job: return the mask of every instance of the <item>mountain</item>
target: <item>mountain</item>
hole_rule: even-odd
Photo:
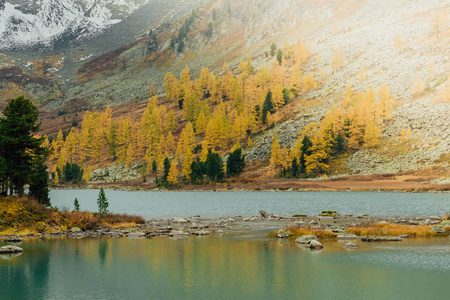
[[[56,43],[63,41],[67,43],[77,40],[91,38],[112,25],[120,22],[142,6],[146,4],[149,0],[108,0],[104,1],[92,0],[5,0],[0,2],[0,37],[1,41],[0,50],[11,50],[32,47],[50,48]]]
[[[378,129],[381,144],[375,147],[364,147],[363,137],[359,141],[360,147],[334,158],[333,174],[358,174],[393,173],[435,167],[440,176],[448,176],[450,145],[450,96],[449,64],[450,46],[450,5],[447,1],[405,0],[392,1],[386,0],[320,0],[255,1],[251,0],[155,1],[137,2],[132,12],[112,9],[120,1],[104,2],[92,16],[101,16],[89,31],[68,30],[64,36],[71,36],[69,44],[62,38],[53,40],[52,51],[36,53],[19,49],[0,54],[0,101],[24,94],[42,106],[44,133],[54,137],[59,129],[68,130],[80,109],[98,110],[110,105],[117,117],[130,115],[138,121],[148,101],[150,85],[155,84],[163,110],[174,109],[179,122],[174,134],[176,139],[185,125],[184,110],[178,110],[173,103],[166,103],[165,73],[172,72],[177,78],[187,65],[193,80],[198,79],[204,66],[221,79],[226,74],[221,69],[226,62],[244,90],[245,79],[240,66],[250,60],[254,72],[266,67],[270,78],[277,64],[277,52],[281,52],[280,61],[286,78],[281,86],[293,92],[287,104],[273,113],[274,124],[268,127],[260,123],[250,136],[253,143],[243,142],[248,160],[257,166],[261,161],[267,164],[271,151],[272,137],[276,128],[281,147],[294,147],[300,132],[318,128],[336,112],[342,109],[349,114],[348,102],[354,103],[366,98],[373,98],[376,104],[385,85],[393,103],[392,118],[386,118]],[[94,22],[87,8],[94,7],[78,4],[84,17],[66,28],[82,28],[81,22]],[[28,12],[15,1],[15,14],[37,14],[46,2],[34,1],[36,9]],[[265,86],[255,86],[259,93],[258,104],[261,110],[265,97],[264,89],[274,89],[270,79]],[[293,62],[300,46],[304,54],[300,66]],[[306,78],[314,78],[316,86],[304,88]],[[233,125],[237,117],[230,115],[228,122]],[[231,100],[224,97],[223,102],[232,107]],[[210,114],[215,110],[217,104],[210,104]],[[205,136],[197,135],[198,145]],[[69,9],[65,6],[53,12]],[[259,168],[255,177],[265,169]],[[8,1],[9,12],[13,1]]]

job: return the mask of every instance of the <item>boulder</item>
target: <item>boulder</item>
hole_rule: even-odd
[[[278,230],[277,234],[277,238],[287,238],[291,235],[293,234],[288,230],[284,229],[279,229],[281,230]]]
[[[346,244],[342,246],[342,247],[350,249],[355,249],[359,248],[359,246],[353,243],[350,242]]]
[[[434,225],[431,230],[432,232],[441,233],[439,234],[443,233],[446,233],[446,228],[445,230],[444,226],[440,225]]]
[[[314,235],[303,235],[299,237],[295,240],[295,243],[302,244],[307,244],[311,241],[313,240],[317,240],[317,237]]]
[[[313,219],[314,220],[312,220],[308,223],[311,225],[315,225],[319,223],[317,221]]]
[[[78,227],[72,227],[70,230],[70,232],[81,232],[82,230]]]
[[[7,254],[16,253],[20,253],[24,251],[22,248],[12,245],[8,245],[0,248],[0,254]]]
[[[311,249],[322,249],[323,247],[323,245],[319,242],[316,240],[312,240],[309,242],[309,246],[307,246]]]
[[[264,210],[260,210],[259,212],[263,218],[267,218],[269,216]]]

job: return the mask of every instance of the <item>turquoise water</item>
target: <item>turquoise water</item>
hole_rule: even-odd
[[[0,299],[82,299],[444,299],[450,292],[450,240],[445,238],[429,240],[408,240],[398,243],[360,243],[361,248],[356,250],[344,250],[339,242],[324,241],[324,250],[314,251],[296,246],[292,241],[271,239],[264,233],[229,236],[193,237],[178,239],[146,239],[138,240],[103,238],[93,239],[57,239],[25,241],[21,246],[26,250],[22,255],[11,258],[0,258]]]
[[[148,218],[168,218],[176,216],[183,217],[198,215],[203,217],[244,216],[259,215],[259,210],[263,210],[284,216],[289,216],[296,214],[316,215],[324,210],[335,210],[342,214],[367,214],[375,216],[420,216],[443,215],[450,210],[450,193],[403,193],[381,192],[132,192],[105,190],[109,203],[109,211],[117,213],[137,214]],[[52,190],[50,194],[52,205],[62,208],[73,209],[73,201],[77,196],[82,210],[97,211],[97,204],[98,190]]]

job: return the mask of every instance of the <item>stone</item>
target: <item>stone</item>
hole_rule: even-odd
[[[279,229],[281,230],[278,230],[277,234],[277,238],[287,238],[291,235],[293,234],[288,230],[284,229]]]
[[[127,238],[134,239],[138,239],[143,238],[145,237],[145,233],[139,232],[135,232],[137,233],[129,233],[127,234]]]
[[[303,235],[299,237],[295,240],[295,243],[303,244],[307,244],[311,241],[313,240],[317,240],[317,237],[314,235]]]
[[[343,247],[349,249],[355,249],[359,248],[359,246],[353,243],[350,242],[342,246]]]
[[[175,230],[173,231],[168,235],[171,236],[188,236],[189,234],[189,232],[187,231],[179,230]]]
[[[312,240],[309,242],[309,246],[307,246],[311,249],[322,249],[323,247],[323,245],[319,242],[316,240]]]
[[[82,230],[78,227],[72,227],[70,230],[70,232],[81,232]]]
[[[23,241],[22,238],[18,237],[11,237],[9,238],[8,238],[4,240],[5,242],[14,243],[19,243]]]
[[[295,221],[292,223],[298,226],[301,226],[306,224],[306,222],[302,221]]]
[[[210,233],[209,231],[201,230],[197,231],[194,233],[194,234],[198,236],[202,236],[209,235]]]
[[[444,226],[440,225],[434,225],[431,230],[432,232],[441,233],[439,234],[446,233],[446,228],[445,230]]]
[[[318,223],[317,221],[313,219],[314,220],[312,220],[308,223],[311,225],[319,224]]]
[[[190,222],[186,219],[177,217],[175,217],[170,220],[174,223],[186,223]]]
[[[264,210],[260,210],[259,212],[263,218],[267,218],[268,216],[268,215]]]
[[[400,237],[398,238],[405,239],[409,237],[407,234],[402,234],[397,236]]]
[[[0,254],[7,254],[16,253],[20,253],[24,251],[22,248],[12,245],[8,245],[0,248]]]
[[[370,242],[376,242],[393,241],[401,241],[403,240],[399,237],[393,236],[383,236],[370,235],[366,236],[362,236],[361,238],[361,241]]]

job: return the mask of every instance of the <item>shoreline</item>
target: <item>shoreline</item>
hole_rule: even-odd
[[[276,237],[276,232],[281,229],[290,227],[296,229],[327,231],[344,235],[343,240],[361,240],[361,236],[348,235],[348,229],[380,224],[390,224],[410,229],[425,228],[430,231],[430,235],[417,237],[450,237],[450,227],[448,215],[444,216],[412,216],[408,217],[390,216],[351,215],[309,216],[303,215],[288,217],[279,216],[261,211],[259,216],[245,217],[239,216],[211,218],[204,218],[197,216],[186,218],[175,217],[171,218],[154,218],[146,220],[145,224],[125,226],[110,226],[102,224],[98,228],[86,230],[74,227],[64,231],[56,231],[39,234],[30,234],[20,235],[14,232],[7,234],[0,235],[0,242],[16,238],[18,240],[30,238],[34,239],[51,238],[96,238],[103,237],[136,239],[153,238],[172,238],[194,236],[223,235],[232,235],[245,232],[266,230],[271,236]],[[444,228],[444,232],[435,233],[431,231]],[[403,238],[414,238],[413,233],[408,236],[403,234]]]

